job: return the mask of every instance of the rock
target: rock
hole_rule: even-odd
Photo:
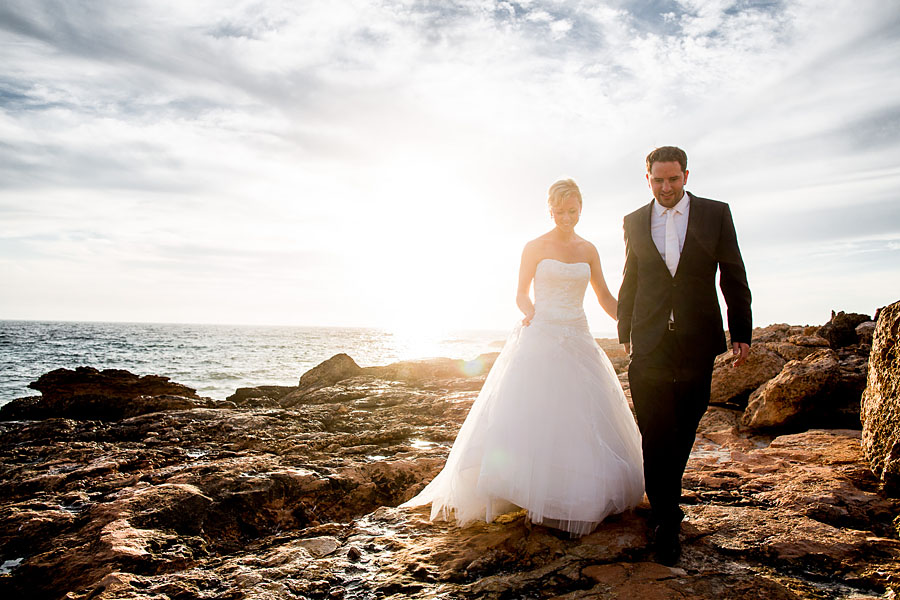
[[[810,347],[815,349],[829,346],[828,340],[818,335],[797,334],[789,336],[786,341],[797,346]]]
[[[891,493],[900,492],[900,301],[881,309],[873,339],[868,366],[868,377],[861,404],[862,442],[866,457],[874,473]]]
[[[754,430],[804,426],[803,420],[810,415],[835,387],[840,379],[840,368],[837,354],[832,349],[821,349],[808,356],[804,360],[788,362],[779,374],[751,394],[741,423]]]
[[[797,340],[804,342],[821,341],[821,344],[814,345],[810,343],[794,343],[787,341],[766,343],[765,346],[780,356],[786,361],[797,360],[802,360],[817,350],[822,347],[828,347],[828,342],[822,338],[817,336],[811,337],[804,336],[805,340]],[[795,339],[801,336],[791,336]]]
[[[0,423],[0,595],[12,598],[90,600],[181,598],[311,598],[438,597],[493,600],[505,598],[692,598],[700,600],[887,597],[900,579],[900,544],[895,523],[900,501],[882,495],[861,449],[859,430],[814,430],[776,437],[753,435],[739,428],[740,411],[714,406],[705,414],[684,478],[684,557],[674,569],[654,563],[647,547],[649,505],[611,517],[589,535],[575,540],[543,526],[528,526],[521,510],[461,529],[451,523],[428,520],[429,508],[399,509],[394,507],[419,491],[443,466],[452,443],[478,391],[483,375],[460,377],[442,361],[412,368],[408,380],[388,378],[378,367],[309,391],[306,400],[289,409],[251,406],[255,392],[213,410],[196,407],[142,414],[116,421],[89,421],[58,418]],[[838,370],[856,354],[849,348],[837,352]]]
[[[900,543],[890,522],[898,503],[881,497],[872,489],[872,476],[861,471],[859,432],[846,430],[812,430],[803,433],[777,437],[768,447],[742,452],[732,451],[726,462],[714,456],[704,456],[690,461],[684,484],[696,504],[687,507],[690,537],[732,557],[781,564],[787,569],[797,569],[811,575],[818,573],[823,581],[858,581],[871,575],[872,566],[857,562],[860,555],[874,556],[880,553],[900,558]],[[833,594],[809,591],[809,597],[828,597]]]
[[[757,344],[761,343],[782,341],[789,335],[793,328],[788,324],[773,324],[762,328],[755,328],[752,332],[752,344]]]
[[[818,330],[818,335],[824,338],[828,341],[832,348],[838,348],[859,343],[859,337],[856,331],[856,327],[861,323],[872,320],[870,316],[857,313],[845,313],[843,311],[836,313],[832,312],[832,319]]]
[[[40,418],[43,413],[42,396],[29,396],[15,399],[0,407],[0,421],[13,421]]]
[[[235,393],[227,397],[226,400],[234,402],[236,406],[272,407],[278,406],[278,400],[289,393],[299,389],[295,386],[257,386],[259,387],[242,388],[238,388]]]
[[[309,370],[301,376],[298,387],[293,390],[281,395],[278,399],[278,404],[283,407],[288,408],[295,406],[305,401],[305,397],[319,389],[326,388],[346,379],[352,378],[362,372],[362,368],[348,355],[344,353],[339,353]]]
[[[760,579],[756,581],[745,579],[738,575],[730,576],[726,574],[688,574],[684,569],[668,567],[652,562],[618,563],[588,566],[582,573],[599,584],[592,589],[563,596],[568,599],[623,598],[639,598],[643,600],[668,600],[672,598],[683,598],[686,591],[693,598],[765,598],[775,600],[785,600],[798,598],[788,588],[775,582]]]
[[[860,344],[872,345],[873,337],[876,326],[876,321],[865,321],[856,326],[855,331]]]
[[[59,369],[43,375],[29,386],[42,392],[42,396],[17,399],[0,408],[0,420],[41,419],[55,417],[83,419],[117,420],[151,412],[197,408],[229,407],[234,405],[197,396],[194,389],[172,382],[166,377],[155,375],[139,376],[124,370],[112,369],[101,371],[91,367],[79,367],[74,370]]]
[[[4,465],[19,465],[18,477],[0,476],[0,555],[28,557],[15,569],[14,597],[56,598],[81,589],[86,596],[109,571],[129,571],[141,576],[188,570],[211,555],[241,555],[251,543],[288,532],[304,531],[303,539],[282,555],[322,559],[337,549],[335,531],[315,524],[330,521],[349,522],[385,504],[398,504],[439,470],[442,460],[431,457],[442,448],[434,443],[409,444],[415,436],[444,438],[444,427],[458,427],[464,414],[440,400],[438,393],[428,396],[410,395],[405,403],[387,404],[360,413],[317,406],[302,407],[302,413],[268,409],[207,411],[195,409],[143,415],[113,423],[55,420],[4,424],[0,430],[0,453]],[[265,580],[256,566],[239,581]],[[316,465],[311,470],[291,465],[295,461]],[[320,579],[311,569],[308,584]],[[35,452],[52,458],[34,461]],[[422,422],[417,431],[406,424]]]
[[[807,414],[795,428],[806,426],[848,428],[860,428],[859,408],[860,400],[866,381],[866,374],[868,358],[868,346],[861,344],[838,348],[836,352],[839,364],[839,376],[832,386],[821,390],[820,397],[807,403]],[[819,336],[790,335],[786,341],[764,343],[763,345],[779,356],[789,361],[801,361],[824,347],[828,347],[828,342]],[[802,389],[789,381],[787,386],[798,392]],[[713,389],[715,393],[717,372],[713,372]],[[733,374],[723,368],[723,374]]]
[[[280,398],[279,405],[288,408],[303,404],[350,402],[362,399],[366,396],[361,390],[384,386],[386,382],[398,382],[415,386],[435,386],[462,391],[478,391],[499,353],[485,353],[469,361],[445,358],[437,358],[398,362],[391,365],[360,368],[348,355],[340,354],[319,365],[303,376],[300,387]],[[344,393],[339,390],[352,387],[352,392]],[[383,382],[373,386],[374,380]]]
[[[317,558],[321,558],[330,554],[340,547],[340,543],[336,538],[329,536],[322,536],[320,537],[308,538],[297,541],[297,545],[307,551],[313,556]]]
[[[177,396],[189,398],[199,398],[193,389],[181,384],[170,382],[168,377],[156,375],[138,376],[124,370],[116,369],[108,369],[101,371],[91,367],[77,367],[74,371],[67,369],[58,369],[41,376],[37,381],[29,384],[30,388],[40,391],[43,397],[48,400],[65,399],[80,396],[99,396],[126,400],[139,396]]]
[[[750,393],[779,373],[786,362],[782,357],[768,348],[766,344],[751,345],[747,361],[738,368],[731,367],[734,359],[730,351],[722,354],[716,358],[712,378],[710,402],[714,404],[724,404],[728,403],[745,406]]]
[[[344,353],[340,353],[319,364],[302,375],[299,382],[299,387],[303,390],[307,390],[314,387],[324,387],[353,376],[360,373],[361,369],[351,357]]]
[[[439,358],[397,362],[384,367],[369,367],[364,370],[365,374],[387,380],[402,381],[413,383],[420,383],[430,380],[450,380],[462,378],[483,378],[491,368],[499,353],[485,353],[470,361]]]
[[[862,395],[866,386],[869,355],[867,346],[859,345],[842,348],[838,350],[840,366],[840,378],[835,388],[831,393],[827,407],[833,411],[834,420],[823,419],[820,424],[841,427],[861,428],[860,411]]]

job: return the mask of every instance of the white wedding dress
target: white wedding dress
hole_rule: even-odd
[[[527,509],[530,520],[580,535],[591,532],[606,516],[633,508],[643,497],[641,438],[612,365],[592,337],[583,309],[583,297],[591,276],[589,263],[567,263],[545,258],[538,263],[534,279],[535,315],[529,327],[518,325],[509,336],[457,436],[443,470],[422,492],[401,506],[418,506],[432,503],[431,518],[455,516],[460,527],[479,519],[489,522],[498,515],[519,507]]]

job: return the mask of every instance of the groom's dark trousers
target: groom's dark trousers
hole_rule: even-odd
[[[666,332],[656,349],[647,355],[634,357],[629,367],[630,388],[641,434],[644,463],[645,488],[653,510],[653,517],[657,524],[672,524],[682,521],[683,513],[679,508],[682,476],[695,439],[696,430],[709,402],[711,377],[713,361],[691,359],[690,354],[680,347],[675,333]]]
[[[646,492],[657,524],[679,523],[684,516],[679,507],[682,477],[694,440],[697,427],[709,403],[711,374],[715,356],[727,349],[716,289],[716,274],[728,309],[728,324],[733,342],[751,343],[751,296],[728,204],[690,195],[687,232],[675,276],[671,275],[650,234],[651,203],[624,217],[626,263],[618,300],[618,331],[620,343],[631,343],[630,389],[642,438]]]

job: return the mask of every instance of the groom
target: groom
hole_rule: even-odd
[[[698,197],[683,190],[688,178],[687,155],[680,148],[669,146],[654,149],[646,158],[647,178],[654,200],[624,218],[626,257],[623,280],[618,297],[618,337],[631,355],[629,382],[642,439],[646,493],[651,505],[651,538],[658,561],[672,566],[681,556],[679,533],[684,513],[679,507],[682,477],[698,426],[709,402],[712,369],[715,356],[727,349],[715,282],[718,269],[720,286],[727,305],[728,324],[736,367],[746,360],[751,339],[751,296],[728,204]]]

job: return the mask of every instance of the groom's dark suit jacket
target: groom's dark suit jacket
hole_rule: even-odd
[[[677,270],[673,278],[650,235],[652,202],[626,216],[624,222],[626,257],[623,280],[618,297],[618,336],[621,343],[631,342],[633,356],[647,355],[656,348],[667,330],[670,312],[674,313],[675,332],[679,347],[698,359],[710,359],[727,349],[715,283],[717,269],[721,272],[720,284],[727,307],[728,324],[732,341],[751,343],[751,296],[730,210],[726,203],[690,195],[690,204],[686,234]]]

